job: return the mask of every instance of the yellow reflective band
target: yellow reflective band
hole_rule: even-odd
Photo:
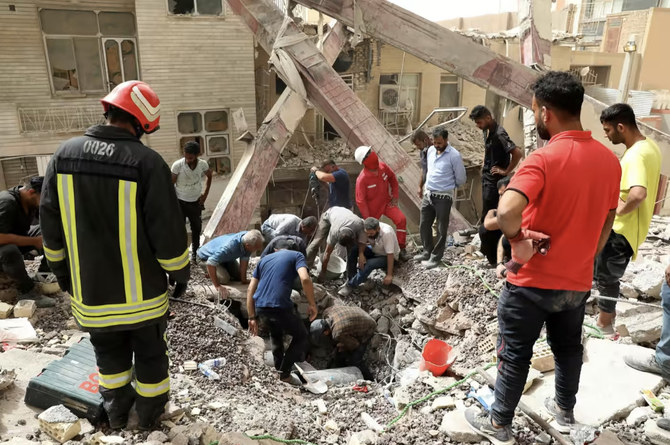
[[[119,236],[120,250],[124,275],[124,280],[126,300],[129,303],[142,301],[143,297],[137,246],[137,220],[136,199],[137,183],[120,180],[118,192],[119,222]]]
[[[76,301],[82,300],[79,262],[75,205],[73,179],[72,175],[68,174],[57,174],[57,184],[60,212],[66,240],[69,261],[73,296]]]
[[[72,304],[72,312],[75,319],[81,326],[91,328],[101,328],[120,325],[131,325],[138,324],[159,318],[165,315],[168,309],[167,299],[164,304],[154,309],[141,312],[103,316],[98,317],[94,316],[89,316],[82,314]]]
[[[155,397],[163,394],[168,392],[170,388],[170,378],[168,377],[162,381],[158,383],[153,384],[149,384],[143,383],[136,379],[136,391],[140,396],[147,397]]]
[[[189,265],[189,261],[188,254],[189,252],[187,247],[183,254],[178,257],[170,259],[157,259],[162,268],[167,271],[174,271],[179,270]]]
[[[119,373],[115,374],[106,374],[98,373],[99,377],[99,384],[107,389],[116,389],[124,386],[130,383],[132,374],[132,369]]]
[[[63,261],[66,257],[65,249],[54,250],[50,249],[44,245],[43,246],[45,254],[45,255],[48,261],[53,262]]]
[[[149,300],[145,300],[137,303],[127,303],[100,305],[87,305],[81,302],[76,301],[72,301],[72,307],[83,315],[94,317],[99,316],[105,316],[121,314],[129,314],[154,309],[165,304],[167,301],[167,292],[157,297]]]

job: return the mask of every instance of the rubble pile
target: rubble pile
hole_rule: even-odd
[[[279,167],[310,167],[314,165],[318,165],[327,159],[332,159],[338,162],[354,162],[354,155],[355,147],[351,147],[343,140],[339,138],[330,141],[324,140],[309,144],[302,138],[298,137],[297,141],[289,144],[282,154],[279,163]],[[462,119],[445,125],[449,133],[449,143],[458,150],[462,157],[466,167],[482,165],[484,157],[484,144],[482,132],[469,121]],[[418,152],[409,141],[404,141],[403,146],[409,150],[411,156],[418,162]],[[429,132],[433,129],[425,129]]]
[[[496,336],[496,297],[502,285],[474,247],[478,240],[460,234],[445,252],[445,267],[427,271],[412,261],[398,265],[392,286],[382,286],[383,272],[374,272],[371,281],[346,298],[336,295],[343,278],[316,286],[320,310],[334,304],[358,305],[367,311],[378,324],[366,357],[376,382],[358,381],[356,385],[331,385],[325,394],[315,394],[279,381],[276,371],[264,361],[270,341],[250,336],[227,310],[208,301],[212,286],[200,267],[192,268],[192,279],[182,302],[172,302],[168,330],[170,354],[171,398],[160,431],[150,433],[85,426],[68,444],[139,443],[155,445],[165,443],[259,443],[253,440],[242,441],[240,435],[304,440],[316,444],[338,444],[479,443],[484,441],[467,427],[463,415],[465,408],[478,405],[471,394],[485,385],[479,375],[458,384],[467,373],[492,361]],[[670,232],[666,237],[667,218],[655,218],[650,235],[623,281],[622,291],[628,298],[657,304],[663,269],[670,259]],[[38,342],[12,346],[60,358],[70,346],[86,335],[75,327],[66,295],[60,293],[57,308],[36,310],[29,320],[36,329]],[[653,346],[658,339],[659,310],[622,302],[618,306],[618,336],[606,342]],[[626,443],[657,444],[654,421],[662,415],[642,406],[632,411],[633,405],[622,413],[624,420],[607,422],[604,426]],[[444,376],[436,377],[422,368],[422,348],[433,337],[448,342],[456,359]],[[519,444],[550,443],[538,426],[519,413],[512,426]],[[225,360],[216,370],[218,380],[202,374],[196,364],[221,357]],[[405,407],[430,394],[434,394],[408,411],[397,423],[392,422]],[[29,440],[45,440],[50,433],[35,426]],[[670,390],[666,387],[656,394],[670,405]],[[322,369],[323,363],[315,356],[307,358],[312,365]],[[244,301],[244,293],[236,289],[235,300]],[[534,370],[533,379],[544,374]],[[250,263],[249,274],[255,266],[256,260]],[[645,321],[654,320],[646,331]]]

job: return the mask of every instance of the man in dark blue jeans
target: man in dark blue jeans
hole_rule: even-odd
[[[555,397],[545,400],[545,407],[555,420],[555,427],[562,432],[568,432],[575,423],[573,411],[581,372],[583,349],[581,338],[586,299],[591,288],[595,255],[604,247],[613,223],[618,200],[621,170],[618,160],[611,150],[593,139],[590,132],[583,130],[580,120],[584,89],[580,82],[567,72],[550,71],[535,83],[532,104],[539,136],[550,141],[545,147],[532,153],[523,163],[500,199],[496,221],[511,245],[511,261],[507,263],[508,280],[498,304],[499,334],[497,348],[498,363],[494,402],[490,414],[467,409],[465,417],[472,429],[499,445],[514,444],[514,439],[510,428],[525,385],[535,344],[546,322],[547,338],[555,359]]]
[[[265,256],[257,265],[247,292],[247,307],[249,318],[249,330],[253,336],[258,334],[258,318],[270,330],[275,368],[280,372],[281,381],[289,382],[292,366],[308,350],[309,342],[308,333],[302,321],[296,312],[291,298],[292,288],[295,278],[300,277],[303,290],[309,303],[308,314],[311,322],[316,318],[317,313],[312,282],[309,275],[304,255],[299,252],[287,250],[286,241],[277,244],[275,253]],[[284,350],[283,336],[289,334],[292,338],[288,349]]]
[[[340,296],[348,296],[360,285],[364,283],[375,269],[386,269],[386,275],[382,283],[387,286],[392,283],[394,266],[400,254],[400,248],[394,228],[389,225],[381,222],[374,217],[365,218],[364,227],[367,237],[365,248],[361,251],[358,244],[352,248],[347,261],[348,282],[337,291]]]

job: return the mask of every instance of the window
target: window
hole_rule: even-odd
[[[224,11],[223,9],[222,0],[168,0],[168,9],[170,14],[179,15],[191,15],[214,16],[222,16]]]
[[[349,86],[353,91],[354,87],[354,78],[353,74],[341,74],[340,76],[343,80],[347,86]]]
[[[193,111],[177,113],[177,125],[180,136],[179,145],[181,151],[186,142],[195,141],[199,143],[201,148],[201,154],[208,158],[209,166],[217,173],[226,174],[232,172],[232,159],[230,154],[228,110],[209,110],[205,111]]]
[[[132,13],[43,9],[39,12],[53,93],[57,95],[99,93],[110,90],[123,81],[138,79],[139,73],[137,55],[135,18]]]
[[[440,86],[440,90],[439,107],[457,107],[459,104],[459,89],[458,76],[446,73],[441,75]]]
[[[414,122],[418,116],[420,92],[420,87],[421,83],[420,74],[386,74],[380,75],[380,85],[400,85],[396,94],[397,99],[390,98],[392,104],[394,99],[398,106],[395,108],[400,108],[412,111],[412,121]]]

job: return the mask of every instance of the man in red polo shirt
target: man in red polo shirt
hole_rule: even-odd
[[[405,250],[406,244],[406,217],[398,206],[399,186],[395,173],[384,163],[379,160],[377,154],[368,146],[361,146],[356,149],[355,158],[364,168],[359,175],[356,182],[356,203],[363,219],[370,217],[379,219],[384,215],[388,217],[396,227],[396,234],[401,251],[400,259],[404,261],[408,257]]]
[[[509,429],[526,381],[534,345],[546,322],[548,342],[552,349],[556,365],[555,397],[545,400],[545,406],[555,419],[555,426],[562,432],[569,431],[575,422],[573,413],[580,377],[583,350],[581,336],[586,300],[592,285],[594,257],[604,246],[612,227],[618,200],[621,169],[618,160],[611,150],[593,139],[590,132],[583,130],[580,120],[584,89],[580,82],[569,73],[552,71],[540,78],[533,86],[534,95],[532,103],[539,137],[551,140],[545,147],[536,151],[525,160],[500,200],[497,217],[500,228],[511,243],[512,253],[507,282],[498,303],[498,371],[495,389],[495,400],[489,415],[467,410],[466,418],[473,429],[499,444],[513,444],[514,440]]]

